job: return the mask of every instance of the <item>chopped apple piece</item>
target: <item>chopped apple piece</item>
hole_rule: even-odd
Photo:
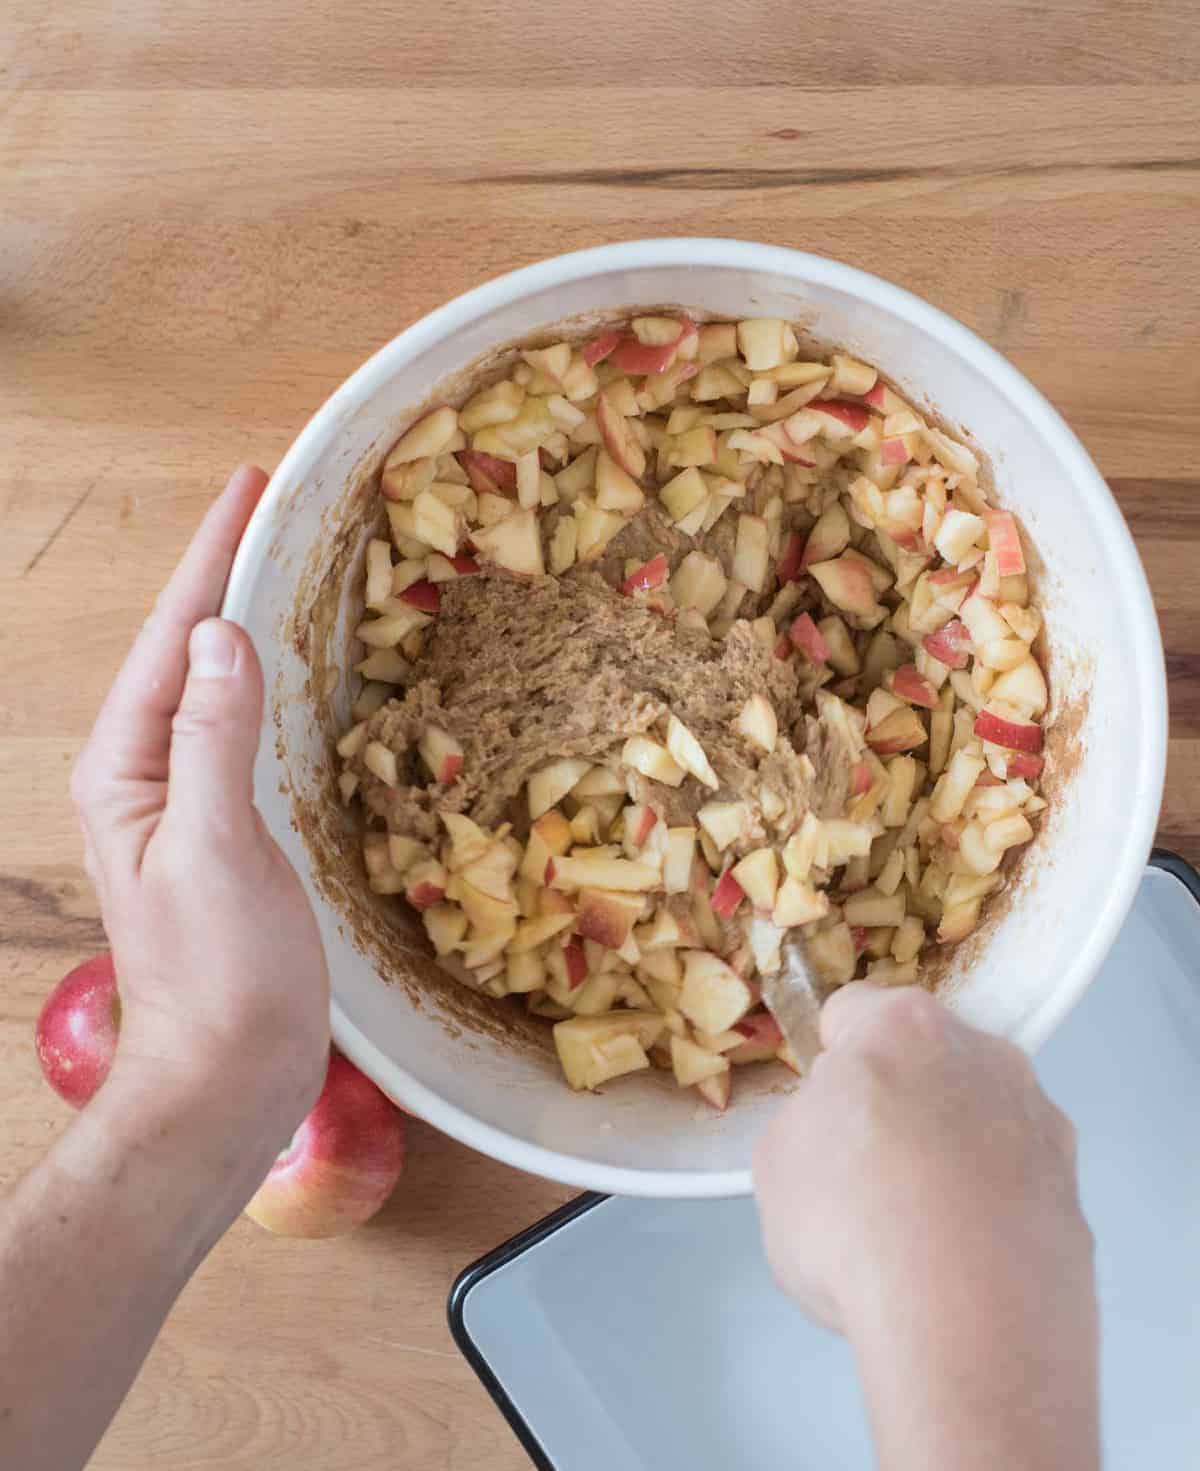
[[[755,693],[747,699],[738,715],[736,725],[738,731],[750,744],[767,753],[774,751],[778,737],[778,722],[774,708],[765,695]]]
[[[672,522],[678,524],[707,504],[710,494],[709,488],[698,468],[693,467],[682,470],[659,491],[659,499]]]
[[[667,749],[679,766],[711,789],[718,790],[720,783],[702,747],[685,725],[676,716],[671,715],[668,722],[667,739]]]
[[[804,653],[815,664],[827,663],[830,658],[830,651],[823,636],[809,613],[801,613],[792,622],[788,631],[791,642]]]
[[[778,889],[772,914],[772,921],[780,930],[807,924],[824,917],[829,911],[829,902],[826,894],[812,888],[809,884],[796,879],[789,874]]]
[[[807,569],[816,580],[827,599],[842,612],[866,618],[872,617],[879,611],[874,583],[864,561],[844,555],[836,559],[812,564]]]
[[[990,702],[1001,702],[1032,718],[1044,714],[1048,703],[1048,693],[1045,678],[1036,660],[1030,654],[1024,661],[1000,675],[990,689]],[[1032,746],[1024,746],[1019,749],[1033,750]]]
[[[449,876],[444,866],[435,860],[429,859],[413,866],[405,876],[405,895],[410,905],[420,911],[441,903],[445,895]]]
[[[645,452],[625,417],[613,404],[609,393],[606,389],[598,395],[596,402],[596,418],[605,448],[614,462],[629,475],[637,479],[645,472],[646,464]]]
[[[487,560],[515,574],[523,576],[541,576],[545,571],[537,513],[533,509],[517,509],[494,525],[471,533],[471,539],[477,551]]]
[[[458,413],[451,407],[441,407],[418,421],[401,437],[388,456],[387,463],[388,468],[422,459],[436,457],[449,448],[459,428]]]
[[[649,737],[641,735],[628,737],[622,749],[621,764],[631,767],[650,779],[677,788],[682,782],[686,773],[685,769],[667,749]]]
[[[695,1086],[705,1079],[729,1073],[730,1063],[720,1054],[706,1049],[682,1037],[672,1036],[670,1040],[670,1050],[672,1065],[676,1080],[681,1087]]]
[[[706,1032],[721,1032],[730,1028],[745,1015],[753,1003],[753,996],[748,985],[731,966],[710,951],[689,950],[682,953],[684,977],[679,997],[679,1009],[694,1026]]]
[[[721,918],[730,919],[746,896],[731,870],[726,869],[721,875],[714,888],[711,900],[711,906],[714,913]]]
[[[527,790],[530,818],[536,821],[549,811],[590,771],[592,763],[584,758],[564,758],[540,770],[529,779]]]
[[[768,912],[774,908],[779,881],[778,859],[774,848],[762,847],[749,853],[735,865],[731,872],[733,878],[755,909]],[[716,897],[714,893],[713,906],[717,909]]]
[[[958,749],[953,755],[946,770],[935,785],[929,813],[937,823],[950,823],[959,816],[968,796],[986,765],[982,757],[974,756],[964,749]]]
[[[767,523],[762,517],[743,514],[738,517],[737,533],[732,568],[732,574],[734,579],[753,591],[761,592],[765,589],[769,558],[769,539]]]
[[[892,674],[889,687],[896,696],[908,703],[932,710],[938,707],[938,695],[930,683],[912,663],[898,667]]]
[[[668,564],[665,554],[659,553],[631,573],[621,585],[620,591],[628,596],[639,591],[648,591],[660,586],[668,579]]]
[[[784,363],[787,357],[787,334],[791,333],[788,324],[780,318],[745,319],[737,324],[736,335],[738,348],[748,368],[755,372],[764,372],[778,367]]]
[[[747,837],[750,821],[750,810],[747,804],[741,801],[710,802],[701,807],[696,814],[701,829],[708,834],[720,852]]]
[[[368,771],[387,786],[394,787],[398,784],[398,771],[395,753],[386,745],[378,741],[371,741],[364,747],[363,760]]]
[[[643,900],[640,893],[625,893],[602,889],[583,889],[580,893],[576,929],[581,936],[613,950],[621,948],[629,937],[634,924],[642,916]]]
[[[459,906],[454,904],[435,903],[430,907],[423,907],[422,922],[438,957],[447,956],[459,947],[466,934],[468,923],[467,916]]]
[[[566,891],[587,888],[642,892],[659,886],[660,874],[657,868],[647,863],[603,856],[590,856],[576,852],[570,855],[550,858],[546,871],[547,886]]]
[[[974,734],[981,739],[1014,751],[1036,754],[1042,750],[1043,735],[1041,727],[1036,722],[1025,720],[1020,713],[1010,706],[997,704],[994,700],[979,711],[974,724]]]
[[[719,560],[698,550],[692,550],[684,557],[671,580],[670,587],[676,606],[682,609],[694,608],[707,618],[720,604],[726,590],[727,581]]]
[[[877,724],[869,729],[866,736],[867,744],[879,755],[902,753],[918,748],[927,741],[926,730],[915,710],[906,706],[893,711]]]

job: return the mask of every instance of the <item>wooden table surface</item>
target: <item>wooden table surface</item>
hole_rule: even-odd
[[[878,272],[938,303],[998,346],[1063,410],[1108,476],[1141,546],[1160,610],[1172,685],[1171,754],[1160,840],[1200,861],[1200,369],[1200,36],[1189,0],[1078,0],[793,6],[788,0],[744,0],[737,8],[616,0],[601,5],[260,0],[229,6],[198,0],[9,0],[0,17],[0,1062],[0,1184],[30,1165],[66,1119],[39,1077],[29,1035],[44,989],[103,941],[67,796],[67,773],[125,647],[228,468],[245,458],[271,467],[319,402],[374,349],[421,313],[495,273],[596,241],[669,233],[738,236],[805,247]],[[448,1338],[442,1305],[458,1268],[570,1194],[472,1155],[418,1124],[404,1184],[379,1220],[352,1238],[330,1244],[280,1243],[240,1223],[186,1293],[94,1464],[99,1468],[348,1471],[514,1470],[528,1462]]]

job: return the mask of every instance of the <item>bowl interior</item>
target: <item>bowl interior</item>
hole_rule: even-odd
[[[1152,834],[1161,787],[1164,696],[1156,623],[1136,554],[1107,489],[1062,421],[1012,368],[961,326],[888,284],[810,256],[729,242],[676,241],[607,248],[553,261],[489,284],[432,314],[386,347],[328,401],[281,464],[239,554],[225,609],[253,635],[265,668],[270,710],[256,775],[262,813],[314,896],[333,979],[335,1036],[346,1051],[401,1103],[469,1143],[525,1168],[581,1185],[630,1193],[723,1194],[746,1190],[751,1144],[786,1084],[775,1068],[740,1071],[734,1106],[719,1118],[660,1075],[621,1080],[598,1095],[572,1095],[545,1048],[489,1027],[469,1005],[411,980],[430,975],[418,928],[381,950],[382,919],[369,896],[337,872],[336,855],[354,851],[352,830],[332,802],[328,737],[349,717],[344,657],[367,530],[366,480],[433,388],[499,348],[564,318],[611,313],[634,303],[676,303],[718,316],[781,315],[798,323],[819,343],[838,345],[880,366],[902,391],[968,437],[989,461],[999,502],[1018,513],[1039,560],[1036,588],[1049,630],[1049,670],[1056,729],[1049,746],[1051,813],[994,919],[953,955],[944,992],[968,1019],[1029,1046],[1042,1039],[1093,976],[1128,907]],[[379,970],[410,981],[385,986]],[[339,606],[327,590],[346,586]]]

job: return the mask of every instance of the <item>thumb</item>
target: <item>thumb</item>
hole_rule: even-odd
[[[215,824],[229,826],[246,817],[252,804],[253,766],[259,740],[263,701],[263,681],[260,665],[248,635],[236,624],[212,617],[195,625],[189,638],[189,669],[181,701],[173,720],[169,770],[168,807],[198,829]]]

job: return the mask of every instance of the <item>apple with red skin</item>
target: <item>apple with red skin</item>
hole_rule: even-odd
[[[804,652],[813,663],[820,664],[829,663],[830,653],[826,640],[810,615],[806,612],[796,616],[789,629],[789,636],[793,644]]]
[[[870,788],[872,784],[872,774],[870,765],[866,760],[855,762],[851,769],[851,795],[855,797],[865,794]]]
[[[474,558],[467,555],[459,555],[448,559],[456,572],[460,576],[478,575],[480,571],[480,563]]]
[[[246,1214],[259,1225],[278,1235],[313,1239],[334,1237],[353,1230],[374,1215],[390,1196],[403,1170],[406,1147],[406,1125],[403,1113],[355,1066],[334,1049],[331,1054],[324,1085],[318,1099],[246,1208]]]
[[[721,918],[731,918],[745,898],[745,893],[730,869],[726,869],[721,875],[713,890],[711,905],[713,912]]]
[[[931,684],[916,668],[912,663],[896,668],[892,677],[892,691],[897,697],[915,705],[932,710],[938,708],[938,697]]]
[[[440,592],[437,584],[421,579],[411,584],[400,593],[400,599],[426,613],[437,613],[440,609]]]
[[[791,532],[777,566],[777,575],[781,583],[798,580],[802,571],[804,548],[804,539],[799,532]]]
[[[612,365],[622,372],[643,375],[652,375],[662,373],[670,366],[676,355],[678,342],[662,345],[650,345],[642,343],[631,334],[620,341],[612,353]]]
[[[1040,776],[1044,765],[1044,756],[1022,752],[1015,752],[1008,755],[1007,766],[1008,777],[1013,778],[1033,779]]]
[[[970,635],[965,625],[958,619],[953,619],[940,629],[923,639],[923,646],[927,653],[951,669],[963,669],[967,667],[971,642]]]
[[[620,331],[614,329],[604,332],[584,346],[581,353],[584,362],[593,367],[611,354],[622,341],[623,335]]]
[[[72,1107],[83,1108],[95,1094],[109,1073],[117,1045],[120,1023],[120,1003],[112,956],[106,953],[83,962],[58,982],[43,1005],[36,1024],[35,1047],[43,1074],[50,1086]]]
[[[981,739],[1014,751],[1035,755],[1042,751],[1043,731],[1036,722],[1011,720],[985,708],[978,713],[972,732]]]
[[[870,418],[868,411],[859,404],[840,399],[815,400],[806,406],[810,411],[823,413],[837,420],[857,433],[865,428]]]
[[[585,952],[579,939],[572,939],[563,946],[563,950],[569,986],[574,990],[587,979],[588,967]]]
[[[620,592],[628,596],[636,591],[649,590],[660,586],[666,581],[669,568],[665,554],[659,553],[634,571],[621,585]]]

